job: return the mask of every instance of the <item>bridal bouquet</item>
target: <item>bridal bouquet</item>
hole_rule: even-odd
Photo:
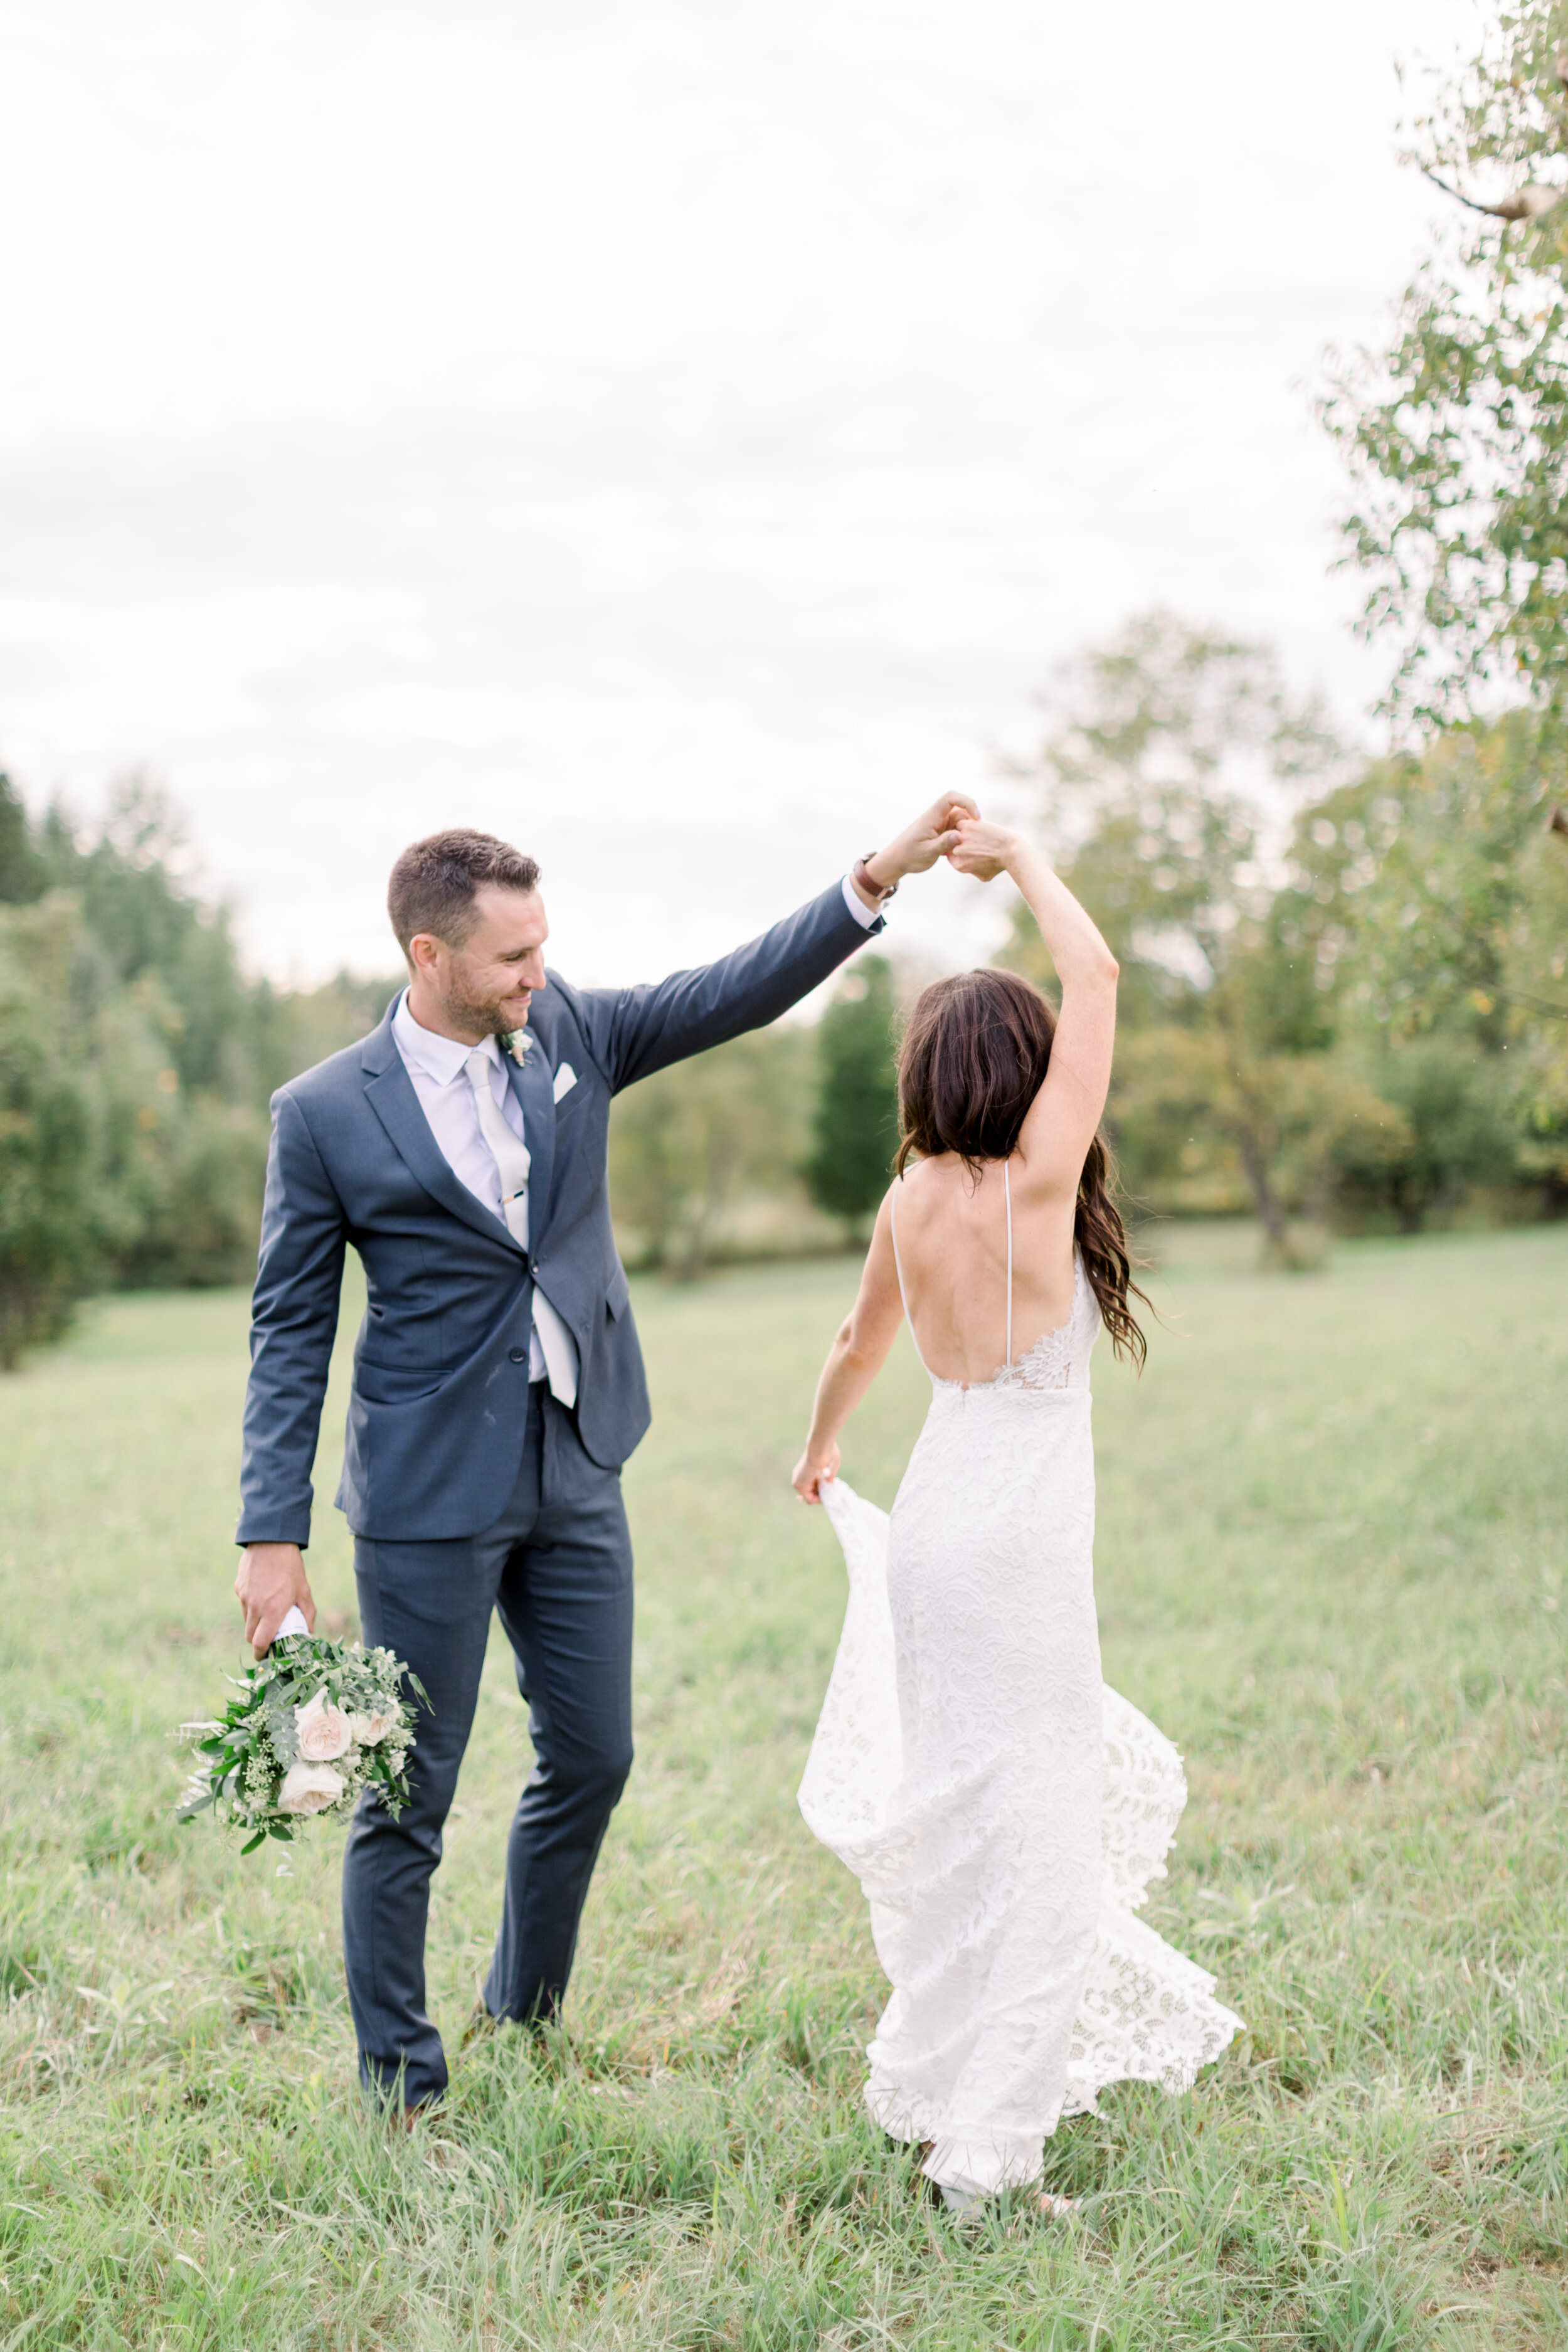
[[[290,1841],[302,1819],[351,1812],[363,1788],[374,1786],[395,1818],[409,1795],[404,1764],[415,1733],[415,1708],[402,1695],[405,1671],[391,1650],[355,1647],[309,1634],[298,1612],[289,1612],[301,1630],[279,1635],[267,1656],[240,1678],[220,1720],[184,1724],[179,1730],[199,1759],[176,1813],[184,1822],[210,1807],[220,1823],[251,1834],[241,1851],[248,1854],[269,1837]],[[414,1675],[405,1678],[423,1700],[426,1696]]]

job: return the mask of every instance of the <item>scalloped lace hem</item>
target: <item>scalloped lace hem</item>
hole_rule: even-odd
[[[1009,1643],[960,1654],[953,1628],[914,1655],[931,1663],[926,1706],[942,1731],[906,1755],[889,1590],[889,1518],[838,1481],[824,1496],[844,1548],[850,1588],[843,1636],[798,1800],[809,1828],[855,1871],[871,1901],[873,1933],[896,1993],[871,2047],[868,2107],[894,2137],[933,2144],[922,2168],[943,2187],[973,2197],[1037,2179],[1046,2141],[1063,2116],[1094,2112],[1100,2093],[1117,2081],[1144,2081],[1179,2096],[1246,2027],[1215,1996],[1215,1979],[1135,1915],[1164,1872],[1188,1793],[1179,1752],[1154,1724],[1100,1679],[1091,1618],[1053,1617],[1040,1607],[1045,1572],[1029,1496],[1016,1577],[1003,1557],[994,1573],[996,1622],[1007,1623]],[[1053,1714],[1034,1696],[1031,1667],[1018,1705],[1007,1705],[1009,1657],[1032,1618],[1037,1645],[1058,1660],[1073,1639],[1079,1686]],[[964,1532],[921,1522],[905,1541],[904,1573],[963,1554]],[[997,2033],[996,2020],[1017,2012],[1017,2034]],[[1066,1955],[1089,1949],[1078,1979]],[[1047,1747],[1056,1762],[1042,1772],[1037,1756]],[[952,1736],[961,1706],[965,1739]]]

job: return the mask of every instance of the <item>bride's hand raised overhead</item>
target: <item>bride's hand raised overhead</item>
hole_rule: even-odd
[[[959,820],[955,826],[958,839],[946,853],[949,863],[956,871],[989,882],[1001,873],[1010,870],[1020,845],[1019,837],[998,824],[976,817]]]

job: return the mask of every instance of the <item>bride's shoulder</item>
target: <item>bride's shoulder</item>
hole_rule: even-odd
[[[942,1159],[912,1159],[902,1171],[895,1176],[889,1187],[886,1200],[901,1218],[908,1212],[918,1216],[923,1213],[945,1191],[946,1161],[952,1155],[946,1155]]]
[[[894,1177],[892,1190],[909,1193],[938,1190],[953,1181],[963,1166],[956,1153],[947,1152],[923,1157],[911,1156],[900,1175]]]

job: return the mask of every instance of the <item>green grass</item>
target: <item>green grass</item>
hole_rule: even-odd
[[[1183,1234],[1156,1290],[1169,1318],[1142,1385],[1099,1359],[1100,1591],[1107,1675],[1184,1748],[1193,1797],[1154,1923],[1212,1967],[1251,2032],[1183,2102],[1129,2085],[1051,2143],[1049,2183],[1086,2200],[1067,2225],[1004,2208],[966,2240],[914,2192],[910,2155],[885,2144],[859,2111],[860,2054],[881,1990],[857,1887],[806,1835],[793,1798],[838,1628],[843,1578],[829,1528],[786,1489],[816,1363],[854,1279],[847,1262],[729,1276],[698,1290],[639,1294],[658,1418],[626,1481],[639,1552],[638,1763],[592,1895],[565,2038],[540,2056],[507,2032],[461,2060],[444,2120],[405,2140],[361,2111],[341,1973],[334,1835],[241,1862],[204,1822],[176,1830],[174,1721],[206,1710],[240,1654],[228,1580],[245,1307],[233,1295],[111,1301],[67,1349],[5,1382],[0,1637],[0,2346],[858,2347],[1139,2352],[1273,2345],[1357,2352],[1432,2344],[1560,2347],[1568,2337],[1568,1916],[1565,1912],[1563,1479],[1568,1231],[1343,1247],[1323,1275],[1273,1280]],[[439,1878],[429,1939],[434,2004],[449,2033],[465,2021],[493,1931],[504,1830],[527,1754],[520,1702],[496,1645]],[[903,1344],[845,1447],[851,1482],[886,1502],[924,1406],[921,1375]],[[329,1509],[312,1560],[324,1609],[352,1607],[348,1541]]]

